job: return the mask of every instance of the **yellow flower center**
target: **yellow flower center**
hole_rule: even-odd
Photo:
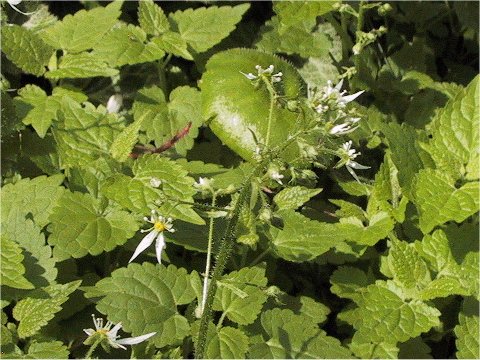
[[[154,229],[159,232],[161,232],[167,229],[166,228],[166,227],[164,223],[159,221],[158,221],[154,223]]]

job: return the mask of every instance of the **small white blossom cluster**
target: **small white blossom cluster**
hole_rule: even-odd
[[[360,181],[355,172],[354,169],[359,170],[363,170],[368,169],[371,167],[362,165],[353,160],[358,157],[361,153],[356,151],[352,146],[352,140],[344,143],[340,150],[340,154],[341,160],[337,163],[336,167],[340,167],[344,165],[352,176],[359,182]]]
[[[283,74],[282,72],[278,72],[274,74],[274,65],[270,65],[265,69],[263,69],[260,65],[256,65],[255,68],[257,71],[257,76],[252,73],[248,73],[246,74],[240,71],[240,73],[244,75],[247,79],[252,80],[257,80],[263,77],[271,80],[273,83],[281,81]]]
[[[341,90],[343,83],[343,79],[334,87],[332,81],[328,81],[326,86],[320,89],[312,89],[309,93],[309,105],[328,122],[331,126],[329,133],[333,135],[343,135],[353,131],[358,127],[359,117],[353,117],[346,113],[345,108],[347,104],[354,100],[365,91],[360,91],[350,95],[346,95],[346,90]]]
[[[104,327],[103,318],[95,318],[94,314],[92,314],[95,329],[90,328],[82,330],[87,334],[89,338],[96,336],[101,336],[106,343],[110,346],[114,348],[120,348],[126,350],[126,347],[123,345],[132,345],[137,344],[144,341],[148,339],[156,334],[156,332],[152,332],[141,336],[119,339],[120,336],[116,334],[121,328],[123,324],[119,323],[112,328],[113,323],[108,320]],[[87,338],[86,342],[87,344],[90,342]]]

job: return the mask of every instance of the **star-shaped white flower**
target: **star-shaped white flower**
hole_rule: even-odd
[[[141,241],[137,247],[129,262],[133,261],[137,256],[152,244],[156,238],[156,246],[155,244],[156,255],[158,262],[161,263],[161,257],[162,251],[165,247],[164,230],[172,233],[175,232],[172,225],[172,218],[167,218],[167,219],[162,216],[157,215],[156,211],[153,209],[149,220],[146,216],[144,220],[154,225],[150,229],[142,230],[140,232],[149,232]]]
[[[353,160],[362,153],[356,151],[356,150],[352,148],[352,140],[346,142],[342,145],[342,149],[344,153],[344,159],[340,160],[339,165],[344,164],[347,169],[352,176],[359,182],[361,182],[353,169],[362,170],[369,169],[371,167],[362,165]]]
[[[358,128],[358,125],[356,125],[360,119],[361,118],[349,118],[343,123],[335,126],[331,129],[330,129],[329,133],[333,135],[343,135],[352,132]]]
[[[121,323],[119,323],[112,328],[113,323],[108,320],[104,327],[102,318],[95,318],[94,314],[92,314],[95,329],[90,328],[82,330],[90,337],[96,334],[98,334],[105,338],[110,346],[114,348],[121,348],[126,350],[126,347],[122,345],[132,345],[137,344],[146,340],[150,338],[156,334],[156,332],[152,332],[141,336],[119,339],[120,336],[116,334],[122,327]]]

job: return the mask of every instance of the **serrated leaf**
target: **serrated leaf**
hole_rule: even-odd
[[[478,172],[464,174],[462,167],[474,162],[478,164],[479,132],[480,123],[479,106],[479,76],[477,76],[468,86],[464,91],[458,92],[456,96],[448,101],[444,108],[439,111],[432,123],[432,138],[427,146],[438,169],[448,173],[456,180],[465,177],[470,180],[476,180],[479,176]]]
[[[351,353],[340,344],[339,340],[329,336],[312,321],[303,316],[296,315],[290,310],[273,309],[265,311],[261,317],[261,324],[265,333],[263,341],[252,345],[249,350],[249,358],[273,358],[277,359],[296,358],[306,358],[310,359],[327,358],[351,358]]]
[[[147,42],[147,35],[142,29],[131,24],[121,24],[113,29],[103,37],[102,42],[97,44],[94,49],[94,54],[99,57],[105,60],[109,65],[117,67],[129,64],[137,64],[161,59],[165,54],[163,50],[153,42]]]
[[[8,25],[10,26],[2,26],[1,32],[2,42],[2,53],[3,51],[9,60],[10,60],[21,69],[28,73],[39,76],[43,75],[46,67],[54,51],[54,49],[48,45],[36,34],[27,28],[13,24]]]
[[[48,71],[45,76],[51,79],[76,78],[105,77],[109,77],[119,74],[118,70],[110,67],[105,62],[98,54],[89,53],[85,52],[86,53],[74,54],[66,54],[59,59],[58,69]]]
[[[301,80],[296,70],[288,63],[275,56],[257,51],[244,49],[233,49],[218,53],[211,57],[206,66],[207,71],[203,75],[201,85],[203,104],[203,113],[205,119],[213,118],[209,125],[213,132],[230,148],[245,159],[251,161],[253,160],[257,144],[252,134],[253,131],[259,143],[265,145],[267,136],[270,101],[270,95],[263,85],[256,89],[246,77],[240,73],[255,72],[255,66],[260,65],[265,68],[272,64],[275,70],[283,72],[282,83],[283,88],[280,93],[288,97],[296,97],[304,93]],[[285,142],[296,121],[297,115],[290,111],[277,105],[274,109],[271,121],[269,146],[279,145]],[[286,149],[283,156],[288,160],[293,160],[298,152],[297,147],[290,146]]]
[[[356,357],[363,359],[398,359],[399,350],[396,345],[388,342],[373,343],[368,341],[362,342],[357,338],[349,344],[349,347],[352,351]]]
[[[429,271],[426,264],[416,250],[413,244],[409,244],[403,241],[396,240],[394,239],[387,258],[387,261],[393,274],[395,280],[399,283],[406,289],[420,289],[426,286],[431,280]]]
[[[374,343],[387,342],[391,343],[395,341],[402,342],[428,331],[434,326],[438,326],[440,323],[439,319],[440,313],[436,308],[432,307],[421,301],[417,300],[406,301],[399,297],[396,293],[384,286],[380,280],[374,284],[370,285],[362,290],[360,299],[355,299],[358,307],[352,316],[353,324],[357,331],[351,342],[355,342],[357,337],[361,338],[363,343],[366,339]]]
[[[113,158],[120,162],[125,162],[128,158],[134,146],[137,141],[139,132],[145,117],[140,117],[133,122],[133,123],[129,125],[116,137],[111,146],[110,151]]]
[[[141,28],[148,34],[153,35],[157,35],[162,34],[168,31],[170,27],[168,20],[162,9],[151,0],[147,0],[139,3],[138,12],[138,18]]]
[[[409,200],[414,198],[413,191],[413,184],[412,183],[416,174],[419,170],[424,168],[424,157],[429,155],[424,155],[425,151],[420,147],[415,129],[407,124],[402,124],[402,126],[393,122],[382,125],[381,130],[385,135],[391,154],[391,159],[396,168],[399,169],[398,176],[398,181],[403,191],[408,196]]]
[[[143,123],[143,128],[146,132],[148,138],[155,141],[156,146],[160,146],[171,139],[186,128],[191,123],[189,130],[179,141],[175,143],[174,148],[180,154],[185,155],[187,150],[192,148],[194,140],[198,135],[198,129],[201,125],[203,121],[202,115],[200,110],[202,102],[200,92],[196,89],[185,86],[175,88],[170,94],[168,104],[166,103],[161,89],[157,87],[153,87],[141,90],[140,95],[134,105],[134,117],[137,118],[143,115],[147,118]]]
[[[22,179],[14,184],[8,184],[2,187],[1,196],[1,208],[2,232],[11,232],[15,233],[23,228],[25,219],[28,214],[31,214],[36,224],[42,227],[48,223],[48,217],[56,203],[65,189],[59,185],[65,180],[63,175],[58,174],[50,177],[42,176],[31,179]]]
[[[171,264],[168,268],[159,264],[155,265],[148,263],[141,264],[131,264],[126,268],[121,268],[112,272],[111,277],[100,280],[96,285],[97,289],[105,295],[97,304],[97,309],[101,312],[108,315],[109,320],[115,323],[122,322],[124,330],[132,333],[133,337],[156,331],[157,335],[153,338],[157,347],[180,344],[184,337],[190,333],[190,327],[187,320],[177,312],[177,305],[189,304],[196,296],[190,281],[190,276],[198,276],[198,274],[190,275],[183,269],[178,269]]]
[[[251,268],[242,268],[241,270],[232,272],[222,277],[216,293],[213,308],[226,314],[229,319],[239,324],[246,325],[254,322],[262,308],[263,304],[267,299],[265,292],[260,287],[266,286],[267,282],[265,275],[265,269],[260,267],[255,267]]]
[[[213,359],[243,359],[248,349],[248,338],[241,330],[231,327],[223,327],[218,329],[210,322],[208,329],[208,333],[205,354],[206,358]]]
[[[282,231],[272,227],[270,231],[273,237],[272,246],[277,255],[287,260],[292,261],[299,262],[312,260],[344,240],[344,236],[334,224],[323,223],[309,219],[302,215],[291,210],[285,210],[278,213],[281,217],[284,223]]]
[[[49,228],[51,232],[49,239],[49,244],[55,246],[54,252],[57,258],[64,259],[65,253],[75,258],[79,258],[88,254],[98,255],[104,251],[110,251],[119,245],[123,244],[138,231],[138,225],[130,214],[126,212],[107,208],[89,194],[75,193],[66,192],[58,202],[56,207],[50,217],[52,223]]]
[[[280,19],[281,23],[287,28],[307,20],[315,20],[319,16],[323,15],[333,10],[334,8],[335,1],[323,1],[319,2],[301,1],[278,1],[274,3],[274,10]]]
[[[1,252],[0,250],[1,258],[1,284],[18,289],[29,289],[34,288],[34,285],[29,282],[24,276],[25,272],[25,268],[22,262],[24,258],[22,254],[22,250],[18,244],[3,236],[1,238]]]
[[[23,263],[26,269],[25,276],[36,287],[42,287],[53,283],[57,276],[56,260],[52,256],[52,248],[46,244],[45,237],[40,228],[31,219],[26,219],[16,228],[10,228],[2,225],[2,233],[20,245],[25,250],[23,254],[24,258]],[[3,291],[3,298],[9,298],[9,291]]]
[[[152,42],[159,46],[163,50],[168,53],[178,56],[182,57],[188,60],[193,60],[192,56],[188,50],[188,45],[185,39],[182,38],[180,34],[172,31],[167,31],[161,35],[156,37],[152,39]]]
[[[456,357],[459,359],[476,359],[480,357],[478,332],[479,334],[479,327],[478,302],[470,298],[464,300],[461,312],[459,314],[459,324],[454,329],[456,337],[456,344],[457,348]]]
[[[169,19],[173,27],[177,29],[184,40],[198,53],[206,51],[218,43],[227,36],[235,29],[235,25],[242,19],[242,15],[247,11],[250,6],[249,4],[241,4],[233,7],[227,6],[218,7],[213,5],[207,8],[203,7],[195,9],[187,9],[183,11],[177,11],[169,15]]]
[[[371,216],[367,226],[364,225],[361,220],[356,217],[341,218],[339,224],[337,225],[338,231],[343,233],[344,238],[357,244],[362,245],[372,246],[382,239],[383,239],[393,230],[394,222],[392,218],[385,212],[380,212]]]
[[[104,7],[100,6],[88,11],[84,10],[80,10],[73,15],[67,15],[60,21],[56,23],[42,32],[44,40],[57,49],[64,49],[71,53],[76,53],[93,48],[112,27],[116,24],[117,20],[121,13],[120,9],[122,2],[116,1]]]
[[[65,359],[69,357],[69,352],[66,345],[65,345],[60,341],[39,342],[35,341],[29,345],[27,354],[22,358],[39,359]]]
[[[61,305],[68,300],[70,294],[77,289],[82,281],[74,281],[66,284],[61,284],[51,285],[45,288],[36,290],[35,292],[30,293],[28,297],[19,301],[13,309],[13,317],[20,322],[18,326],[18,335],[22,338],[29,337],[37,333],[40,328],[44,326],[53,318],[55,314],[62,309]]]
[[[332,292],[340,297],[349,298],[353,300],[359,300],[361,296],[357,290],[365,287],[371,283],[367,275],[361,270],[357,268],[345,266],[342,266],[335,270],[330,278],[330,283],[332,284],[331,289]]]
[[[479,211],[479,182],[469,182],[458,188],[456,187],[453,179],[440,170],[426,169],[420,171],[416,178],[414,190],[415,192],[415,202],[417,206],[419,214],[419,226],[424,234],[428,233],[436,226],[444,223],[450,220],[453,220],[459,223]]]
[[[55,123],[56,126],[53,131],[58,148],[62,167],[87,166],[100,157],[108,154],[112,143],[123,127],[116,114],[108,114],[103,107],[96,108],[91,104],[87,102],[83,106],[71,99],[64,96],[59,116],[60,121]]]
[[[290,209],[294,210],[301,206],[308,201],[313,197],[318,194],[323,190],[321,189],[310,189],[305,187],[299,186],[295,186],[293,187],[285,188],[274,196],[274,202],[276,203],[280,210]]]
[[[188,176],[186,171],[179,165],[173,161],[159,155],[156,154],[152,155],[144,155],[136,162],[133,168],[134,178],[119,174],[113,176],[107,179],[103,184],[102,189],[102,193],[109,198],[119,203],[123,206],[131,210],[148,214],[150,210],[158,207],[154,204],[160,200],[162,204],[158,209],[161,214],[171,216],[178,219],[200,225],[205,223],[203,219],[189,205],[178,203],[177,200],[189,202],[193,202],[193,196],[196,192],[193,186],[194,179]],[[151,182],[153,180],[162,182],[159,188],[152,187]]]

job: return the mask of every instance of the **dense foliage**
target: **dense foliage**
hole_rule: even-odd
[[[2,73],[1,84],[2,138],[1,245],[1,349],[3,358],[189,358],[479,358],[479,302],[479,157],[478,2],[234,2],[29,1],[10,0],[1,3]]]

